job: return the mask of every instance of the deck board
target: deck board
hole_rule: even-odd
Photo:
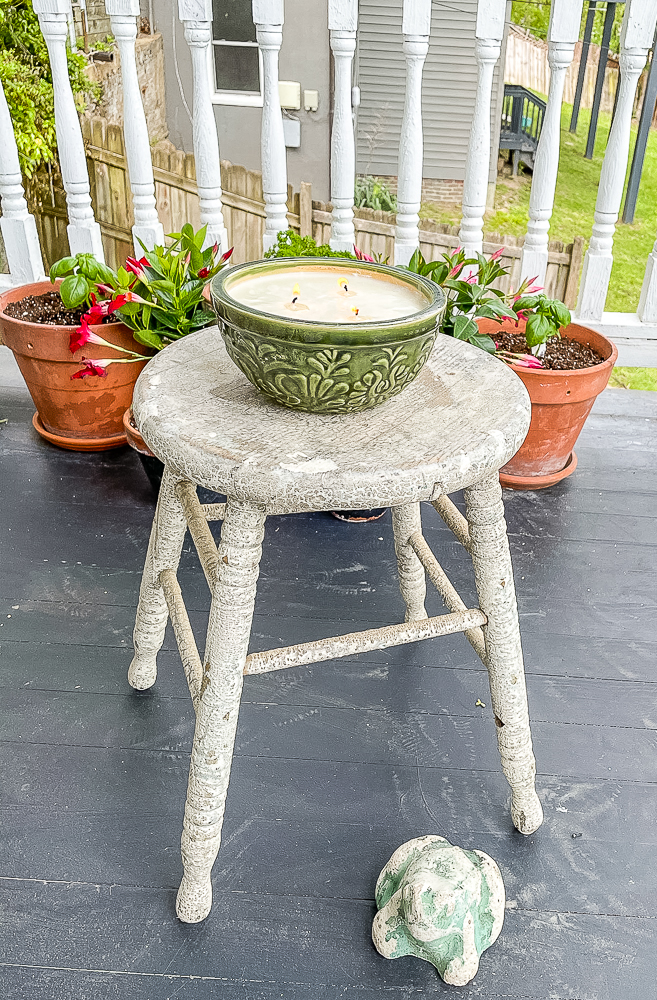
[[[0,768],[0,983],[11,1000],[174,1000],[313,1000],[406,998],[451,995],[428,965],[413,960],[383,961],[369,943],[375,877],[397,845],[431,831],[492,854],[501,867],[510,903],[500,941],[483,957],[478,977],[458,996],[491,1000],[614,1000],[653,995],[657,968],[657,871],[653,863],[657,832],[657,642],[654,558],[657,541],[657,400],[653,394],[611,389],[600,397],[578,445],[580,464],[575,475],[548,492],[505,495],[521,618],[544,826],[528,839],[514,832],[508,816],[509,790],[499,769],[485,672],[461,635],[246,679],[222,848],[214,870],[215,907],[204,925],[186,928],[173,916],[174,891],[180,876],[179,841],[193,719],[172,636],[167,634],[156,688],[135,694],[126,683],[136,597],[153,508],[153,495],[135,455],[126,448],[96,456],[59,451],[38,439],[31,426],[32,405],[5,348],[0,350],[0,483]],[[321,514],[269,520],[252,641],[253,650],[400,620],[390,521],[348,526]],[[423,514],[426,535],[466,600],[474,600],[467,560],[429,506]],[[203,637],[208,598],[195,554],[186,543],[179,574],[197,636]]]

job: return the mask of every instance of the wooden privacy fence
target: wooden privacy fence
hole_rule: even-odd
[[[115,269],[133,252],[131,228],[134,223],[122,129],[99,118],[84,118],[82,122],[95,216],[100,225],[106,262]],[[224,217],[235,264],[260,258],[262,254],[262,241],[265,225],[265,209],[261,173],[223,161],[221,165]],[[158,214],[166,233],[178,231],[186,221],[198,229],[201,224],[193,154],[181,152],[166,141],[154,147],[152,153]],[[27,188],[47,266],[68,252],[66,203],[63,188],[52,176],[44,173]],[[573,307],[576,301],[584,243],[580,236],[571,244],[550,242],[545,292]],[[288,225],[302,235],[312,235],[318,243],[328,243],[331,231],[331,205],[312,200],[311,185],[304,183],[296,194],[288,187]],[[356,243],[365,253],[394,259],[395,214],[355,208]],[[420,224],[420,249],[428,261],[459,246],[458,228],[423,220]],[[502,286],[506,290],[519,284],[523,240],[491,234],[485,237],[484,252],[489,254],[504,245],[503,262],[511,272]]]

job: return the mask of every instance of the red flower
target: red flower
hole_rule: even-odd
[[[71,333],[69,346],[71,353],[74,353],[88,342],[89,338],[92,333],[87,321],[87,315],[82,317],[81,324],[75,331]]]
[[[89,376],[107,377],[106,365],[110,362],[103,360],[94,360],[82,358],[82,363],[84,367],[71,375],[71,379],[82,379]]]
[[[144,268],[148,266],[148,260],[144,257],[138,260],[133,257],[127,257],[125,264],[126,270],[136,275],[141,280],[147,280],[147,275]]]
[[[232,255],[233,253],[234,247],[232,247],[222,255],[221,260],[222,263],[226,262]]]
[[[373,257],[362,252],[358,247],[354,245],[354,252],[357,259],[361,261],[371,262],[375,262]]]
[[[490,256],[490,261],[495,261],[499,260],[502,256],[504,252],[505,247],[501,247]]]
[[[202,279],[207,278],[210,273],[211,268],[207,267],[204,267],[198,271],[198,277]]]

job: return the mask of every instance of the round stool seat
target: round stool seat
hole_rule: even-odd
[[[472,485],[504,465],[522,444],[529,427],[531,403],[524,385],[508,366],[480,349],[440,334],[432,354],[416,380],[390,401],[358,414],[316,415],[284,408],[270,401],[252,385],[228,357],[217,327],[209,327],[172,344],[152,359],[137,380],[133,403],[134,418],[147,444],[163,462],[193,482],[229,496],[265,504],[270,513],[384,506],[427,500]]]

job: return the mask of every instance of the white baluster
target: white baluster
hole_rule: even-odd
[[[521,279],[537,276],[539,285],[544,286],[548,260],[548,236],[554,200],[560,153],[561,111],[566,73],[573,59],[575,45],[579,35],[583,0],[552,0],[548,36],[548,60],[551,73],[547,105],[535,158],[529,208],[529,221],[521,261]]]
[[[66,47],[68,32],[67,14],[68,10],[68,0],[33,0],[33,10],[37,13],[48,51],[53,81],[55,118],[58,154],[66,196],[69,222],[67,231],[71,253],[86,252],[93,253],[97,259],[104,261],[104,256],[100,228],[95,220],[90,195],[90,188],[83,139],[68,74]]]
[[[398,166],[397,212],[393,263],[407,265],[412,255],[419,245],[419,212],[421,204],[423,169],[422,88],[422,73],[428,51],[431,20],[431,0],[404,0],[402,21],[403,47],[406,65],[405,103],[401,129]]]
[[[613,263],[613,239],[621,203],[629,151],[631,118],[638,79],[646,63],[648,49],[651,45],[657,19],[657,6],[653,0],[627,0],[621,35],[620,80],[616,110],[609,136],[601,172],[590,244],[585,256],[576,313],[578,320],[600,320],[603,314]]]
[[[334,100],[331,139],[331,191],[332,213],[330,245],[333,250],[352,251],[355,239],[353,215],[355,177],[355,144],[352,105],[352,67],[356,44],[357,16],[357,0],[329,0],[328,17],[330,45],[334,61]]]
[[[18,153],[8,106],[3,88],[0,82],[0,195],[2,211],[0,222],[12,284],[20,284],[38,281],[44,277],[44,270],[34,216],[28,213],[23,188]]]
[[[478,66],[477,86],[465,172],[462,208],[462,217],[459,235],[460,242],[469,254],[481,252],[483,244],[483,222],[487,199],[490,165],[492,84],[494,68],[500,56],[506,6],[505,0],[479,0],[475,34],[475,54]]]
[[[266,252],[276,243],[278,232],[288,229],[287,212],[287,184],[286,151],[278,86],[278,56],[282,42],[282,28],[284,21],[284,0],[252,0],[253,20],[256,26],[257,39],[262,58],[262,87],[263,99],[261,141],[261,160],[266,219],[262,246]]]
[[[134,223],[132,230],[135,252],[139,258],[143,254],[142,242],[149,251],[156,245],[164,245],[164,231],[157,214],[153,171],[148,131],[136,66],[135,42],[137,34],[137,18],[140,14],[139,0],[105,0],[105,6],[120,55],[123,96],[123,127],[126,157],[134,210]]]
[[[228,237],[223,216],[219,143],[212,101],[211,57],[212,25],[212,0],[179,0],[178,6],[180,19],[184,25],[186,40],[190,48],[193,78],[193,140],[201,222],[207,225],[205,246],[219,244],[222,253],[228,250]]]

